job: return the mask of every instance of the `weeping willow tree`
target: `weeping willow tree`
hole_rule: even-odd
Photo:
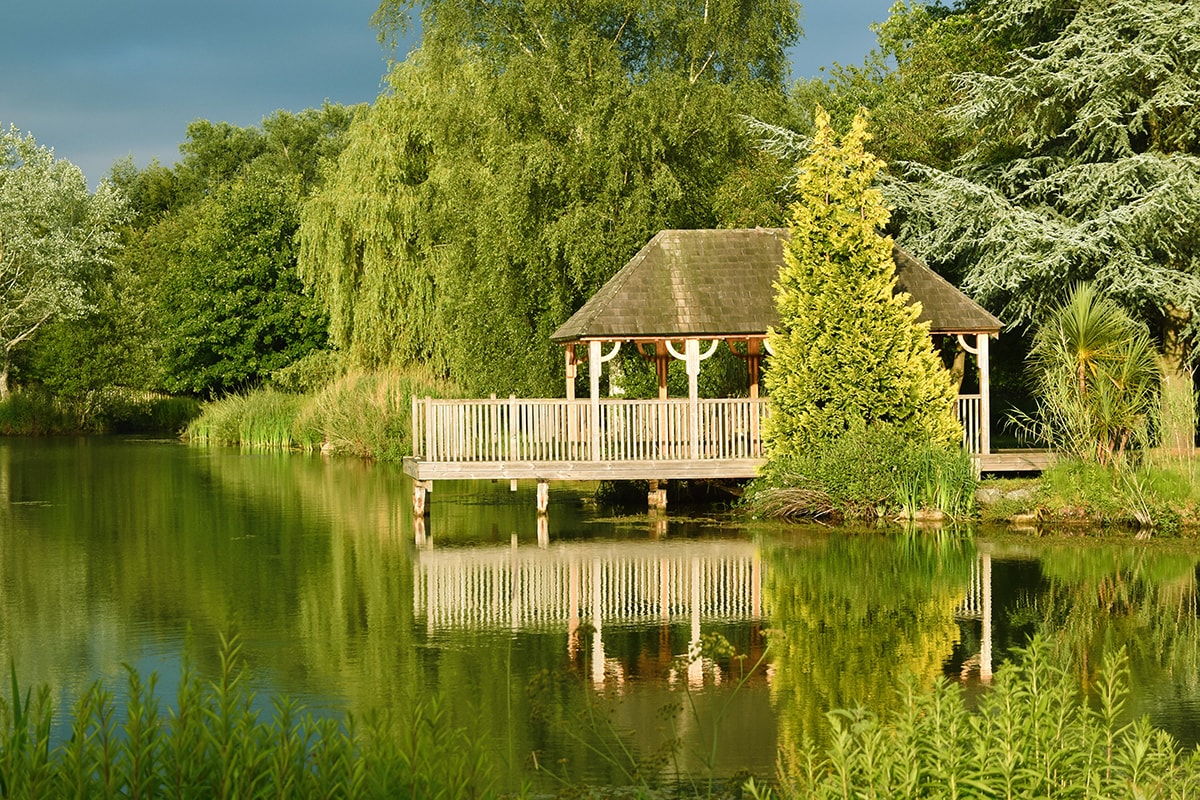
[[[564,8],[560,3],[460,3],[444,0],[421,5],[422,46],[390,72],[387,90],[352,127],[347,148],[328,172],[326,185],[305,208],[300,233],[302,274],[330,310],[332,340],[360,367],[428,363],[472,392],[560,393],[563,358],[548,336],[659,229],[715,227],[725,220],[741,163],[754,149],[736,119],[743,112],[779,119],[784,113],[785,50],[798,34],[795,0],[712,1],[699,5],[609,0]],[[385,2],[376,18],[386,36],[412,10],[414,3]]]

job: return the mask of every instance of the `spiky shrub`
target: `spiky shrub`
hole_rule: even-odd
[[[1114,301],[1103,296],[1090,284],[1076,285],[1064,304],[1053,310],[1036,335],[1029,361],[1039,402],[1035,417],[1019,417],[1017,421],[1025,433],[1074,458],[1107,466],[1121,463],[1132,450],[1144,448],[1150,443],[1151,425],[1157,413],[1162,376],[1158,357],[1145,326],[1135,321]]]
[[[952,408],[956,396],[949,375],[932,348],[928,324],[917,323],[920,305],[909,305],[909,295],[896,293],[892,240],[880,234],[890,215],[874,182],[884,163],[865,149],[868,138],[866,113],[861,111],[840,143],[825,111],[818,106],[812,152],[800,162],[789,226],[791,234],[775,289],[781,326],[768,334],[772,356],[764,377],[773,409],[765,437],[771,459],[804,452],[834,440],[856,425],[884,423],[917,440],[950,446],[962,436]]]

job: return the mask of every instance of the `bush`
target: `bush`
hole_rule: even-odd
[[[1039,637],[998,670],[993,687],[979,698],[977,711],[971,711],[963,688],[943,681],[927,693],[910,682],[901,689],[901,709],[884,720],[864,709],[834,711],[828,715],[831,744],[824,748],[808,747],[785,757],[782,795],[806,798],[964,796],[1109,798],[1114,797],[1188,797],[1200,792],[1200,751],[1183,752],[1171,735],[1153,728],[1145,718],[1129,723],[1125,719],[1129,667],[1124,651],[1107,654],[1099,671],[1090,681],[1096,698],[1093,705],[1080,686],[1080,666],[1054,648],[1048,640]],[[749,787],[755,796],[774,794]]]
[[[918,511],[934,510],[957,516],[973,513],[976,476],[970,455],[910,439],[902,430],[886,425],[860,426],[824,446],[804,454],[770,461],[763,476],[754,482],[747,493],[749,507],[757,513],[772,516],[817,516],[835,512],[848,516],[879,516],[899,512],[911,517]]]
[[[187,652],[177,698],[165,713],[155,692],[156,675],[143,679],[133,668],[128,669],[128,702],[118,715],[112,691],[97,682],[76,701],[68,720],[71,734],[55,746],[51,739],[52,710],[49,687],[21,696],[13,675],[11,703],[0,697],[0,796],[15,798],[62,797],[417,797],[470,798],[494,796],[498,770],[466,728],[454,724],[436,699],[415,701],[403,720],[371,714],[365,720],[317,718],[288,698],[274,698],[269,712],[257,713],[236,638],[222,643],[220,674],[211,682],[196,676]]]
[[[145,391],[113,387],[106,389],[89,391],[77,397],[60,397],[41,390],[23,390],[0,402],[0,435],[54,435],[158,432],[177,434],[200,412],[200,405],[194,398],[169,396]]]

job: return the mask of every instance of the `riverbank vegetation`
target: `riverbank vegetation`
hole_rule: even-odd
[[[362,718],[318,716],[286,697],[256,698],[235,637],[224,641],[214,680],[202,679],[186,652],[176,697],[161,698],[155,673],[145,677],[129,667],[122,701],[110,686],[98,682],[73,701],[66,718],[67,734],[56,733],[49,688],[22,691],[14,672],[0,703],[0,792],[6,798],[62,797],[415,797],[480,798],[526,796],[532,784],[516,790],[500,785],[501,768],[465,722],[456,721],[435,697],[411,703],[403,719],[369,713]],[[555,797],[603,796],[701,797],[812,798],[856,796],[919,797],[937,791],[953,796],[1058,797],[1098,798],[1120,796],[1188,797],[1200,790],[1200,751],[1183,749],[1171,735],[1128,713],[1129,659],[1124,651],[1108,652],[1084,685],[1070,651],[1045,636],[1037,636],[998,669],[988,691],[970,701],[962,686],[940,679],[925,685],[912,672],[895,677],[895,685],[879,689],[895,696],[885,705],[850,690],[859,703],[810,721],[824,729],[816,736],[786,735],[776,777],[739,786],[724,780],[663,785],[646,774],[627,775],[633,786],[563,786]]]
[[[201,415],[187,425],[185,437],[196,443],[265,448],[294,449],[393,461],[412,451],[411,432],[412,398],[455,396],[455,390],[446,382],[412,369],[409,373],[392,372],[354,373],[337,377],[309,394],[290,393],[271,388],[245,394],[235,394],[206,404]]]
[[[413,701],[404,720],[371,714],[364,719],[315,716],[293,701],[277,696],[265,708],[251,689],[236,637],[223,643],[219,673],[212,682],[201,678],[186,652],[177,696],[165,703],[157,693],[157,675],[143,676],[129,667],[125,699],[120,708],[113,689],[98,682],[73,701],[66,736],[56,735],[49,687],[22,694],[14,671],[9,698],[0,699],[0,796],[7,798],[75,797],[101,798],[212,797],[274,798],[331,797],[366,798],[422,797],[471,798],[496,796],[496,778],[485,753],[466,726],[453,723],[435,698]]]
[[[93,193],[73,166],[11,128],[0,146],[0,397],[14,389],[16,405],[0,405],[6,433],[120,430],[124,425],[90,411],[97,394],[113,387],[217,402],[190,431],[194,441],[251,442],[393,458],[403,450],[408,402],[389,388],[401,376],[419,375],[419,393],[562,395],[565,361],[548,336],[660,229],[789,225],[800,231],[785,278],[797,307],[817,257],[802,250],[826,224],[818,190],[796,166],[820,154],[832,131],[871,127],[873,154],[860,147],[851,177],[872,199],[858,227],[891,236],[1008,323],[993,355],[994,424],[1011,409],[1024,409],[1036,440],[1079,456],[1074,436],[1033,408],[1035,395],[1070,404],[1069,383],[1026,385],[1022,362],[1048,358],[1052,343],[1035,337],[1063,301],[1064,288],[1080,282],[1138,327],[1142,367],[1158,364],[1163,379],[1137,378],[1143,400],[1194,409],[1192,365],[1200,284],[1193,243],[1200,240],[1200,145],[1185,102],[1197,89],[1196,6],[1174,0],[1124,0],[1078,7],[1055,0],[896,5],[878,31],[878,49],[861,65],[833,66],[824,78],[788,83],[787,49],[802,44],[796,0],[706,5],[703,13],[669,3],[536,9],[504,2],[480,8],[383,0],[373,21],[385,41],[421,14],[421,46],[390,64],[380,96],[370,105],[272,113],[258,127],[194,121],[174,165],[119,163]],[[888,355],[904,369],[883,372],[850,334],[884,329],[896,321],[870,302],[888,276],[867,269],[873,284],[835,283],[824,311],[862,323],[838,332],[789,323],[796,343],[811,337],[828,356],[790,385],[776,362],[763,379],[777,405],[775,447],[807,446],[804,404],[827,405],[867,374],[923,375],[892,394],[901,404],[877,415],[903,428],[928,411],[916,449],[951,439],[942,406],[947,385],[925,351]],[[1099,447],[1127,465],[1113,467],[1130,518],[1177,503],[1144,455],[1148,447],[1191,452],[1195,415],[1161,416],[1099,404],[1127,417]],[[931,453],[883,495],[829,500],[832,506],[880,507],[903,515],[930,503],[955,516],[967,512],[960,502],[916,497],[963,494],[946,468],[957,456]],[[884,263],[878,238],[823,241],[860,268]],[[1134,377],[1109,372],[1086,381],[1092,394]],[[627,376],[646,370],[628,347],[613,366]],[[179,426],[188,413],[153,414],[156,425]],[[833,393],[805,399],[797,388],[819,385]],[[791,358],[781,327],[777,363]],[[792,463],[772,476],[818,468]],[[898,337],[912,344],[914,330],[901,324]],[[734,380],[712,391],[743,392]]]

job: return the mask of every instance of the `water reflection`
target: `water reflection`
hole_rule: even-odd
[[[554,486],[548,518],[533,514],[533,487],[438,484],[429,520],[413,520],[404,476],[390,467],[308,457],[191,449],[172,442],[82,439],[53,441],[0,440],[0,665],[13,659],[25,680],[47,682],[65,703],[98,677],[119,683],[122,662],[161,672],[163,697],[170,696],[182,644],[190,628],[200,669],[214,672],[218,635],[234,626],[240,631],[260,692],[285,692],[328,712],[405,706],[415,696],[439,693],[453,716],[491,746],[516,787],[536,768],[588,782],[627,782],[632,768],[668,774],[731,774],[744,768],[765,776],[806,738],[822,738],[824,712],[835,706],[892,707],[897,676],[961,681],[972,692],[983,691],[990,673],[1035,631],[1051,632],[1079,653],[1084,686],[1106,646],[1129,648],[1135,689],[1133,708],[1188,742],[1196,742],[1200,715],[1200,628],[1197,615],[1197,556],[1192,547],[1016,540],[750,526],[725,519],[691,520],[674,516],[611,518],[583,502],[583,495]],[[697,658],[693,643],[718,634],[736,650]]]

